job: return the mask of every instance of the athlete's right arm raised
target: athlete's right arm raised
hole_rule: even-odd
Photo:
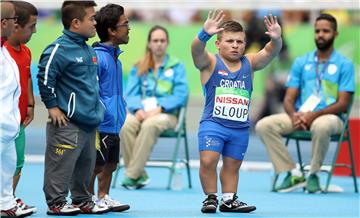
[[[203,28],[200,32],[195,38],[192,43],[192,55],[193,61],[197,69],[199,69],[201,73],[201,83],[204,84],[209,80],[214,69],[216,63],[216,59],[214,55],[209,53],[205,50],[207,40],[208,40],[215,34],[216,34],[224,29],[219,27],[224,17],[223,11],[210,11],[207,19],[204,24]]]

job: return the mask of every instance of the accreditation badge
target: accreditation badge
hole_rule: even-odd
[[[148,97],[150,98],[143,99],[142,102],[144,108],[144,112],[145,111],[147,112],[152,110],[156,108],[157,106],[157,101],[156,97]]]
[[[314,110],[318,105],[320,103],[321,99],[317,94],[312,94],[312,95],[308,97],[306,101],[301,106],[299,110],[299,112],[305,112],[303,113],[307,112],[314,111]]]
[[[248,120],[249,113],[250,95],[248,91],[243,89],[235,88],[231,88],[217,87],[216,90],[214,106],[213,111],[213,117],[221,118],[223,119],[235,121],[244,122]]]

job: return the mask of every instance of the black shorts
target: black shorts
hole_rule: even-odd
[[[101,166],[106,164],[107,163],[119,163],[120,142],[120,139],[118,135],[114,134],[103,133],[99,133],[100,146],[100,150],[97,150],[97,154],[96,165],[100,165]]]

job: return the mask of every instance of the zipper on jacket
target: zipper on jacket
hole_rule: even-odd
[[[70,118],[72,117],[75,111],[76,100],[76,96],[75,92],[71,92],[70,97],[68,103],[67,113],[67,117]],[[71,107],[72,105],[72,109]]]
[[[120,114],[119,111],[119,101],[118,97],[120,93],[120,88],[118,77],[119,79],[118,70],[118,65],[117,63],[118,59],[117,55],[117,51],[115,48],[114,53],[114,60],[116,68],[116,72],[115,73],[117,86],[116,101],[116,115],[117,115],[115,120],[116,130],[118,129],[118,122]]]

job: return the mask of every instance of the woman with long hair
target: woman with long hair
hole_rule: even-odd
[[[188,88],[185,69],[184,65],[176,58],[166,52],[169,42],[169,37],[168,32],[164,27],[156,25],[150,29],[148,37],[145,55],[132,69],[129,76],[125,95],[126,97],[128,112],[125,123],[121,131],[121,147],[126,170],[122,184],[125,188],[130,189],[141,188],[149,183],[150,179],[146,173],[144,168],[154,145],[162,132],[168,129],[175,128],[177,121],[176,115],[179,109],[186,104],[188,96]]]

